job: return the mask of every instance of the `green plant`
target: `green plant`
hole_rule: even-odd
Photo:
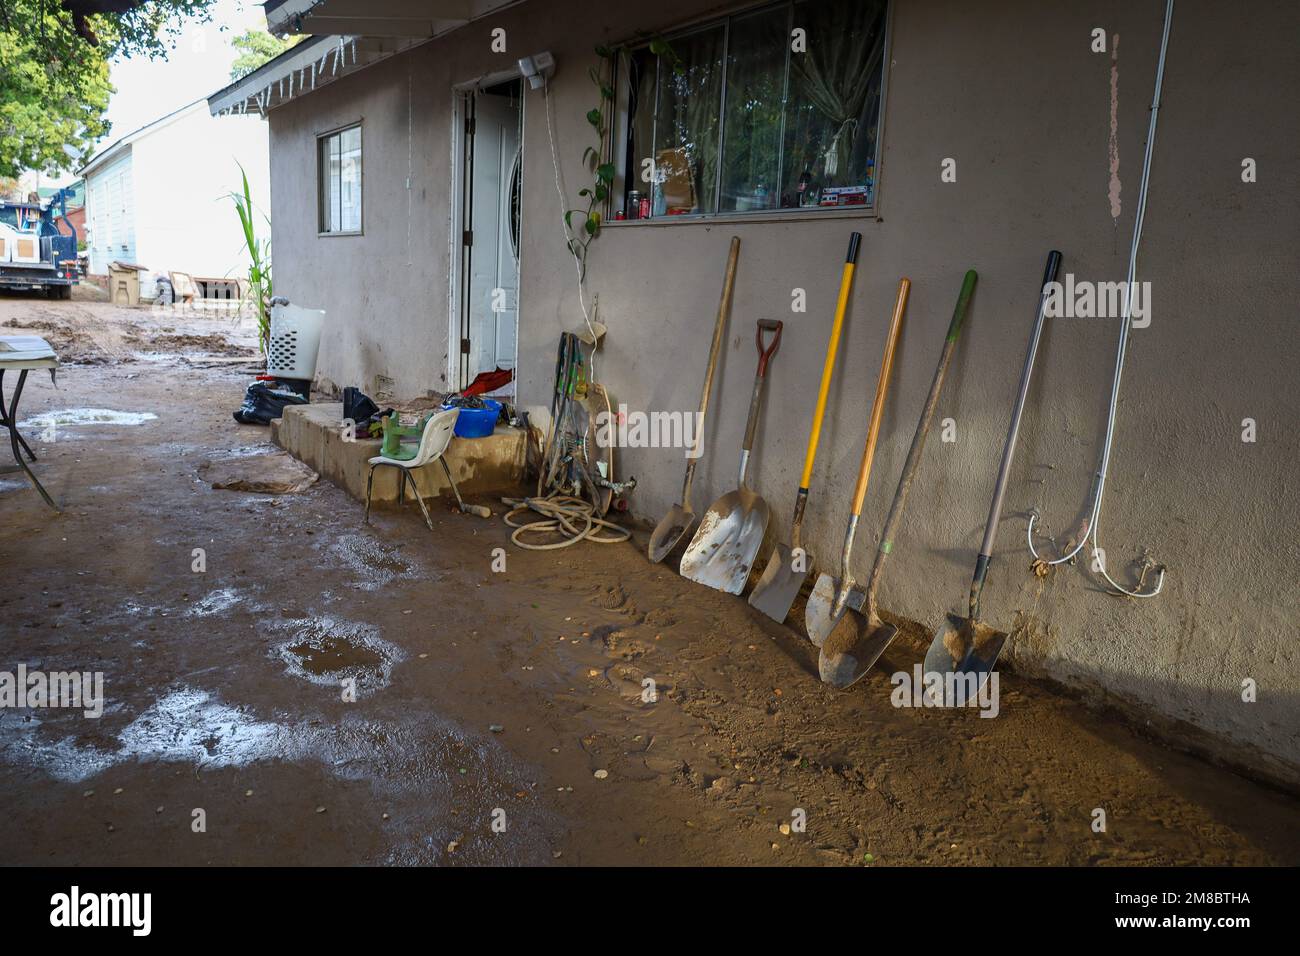
[[[586,200],[586,208],[567,209],[564,214],[570,251],[578,262],[580,278],[585,278],[587,250],[592,240],[599,235],[603,219],[601,208],[608,199],[615,172],[614,162],[601,162],[608,126],[609,106],[613,103],[612,74],[618,52],[599,45],[594,50],[602,61],[600,65],[588,67],[588,75],[599,92],[598,105],[587,112],[586,119],[596,132],[597,144],[583,149],[583,164],[594,177],[592,185],[580,188],[578,195]],[[573,219],[576,213],[582,216],[581,225],[575,230]]]
[[[600,233],[603,222],[602,208],[609,199],[616,169],[612,161],[601,161],[605,153],[610,108],[614,102],[613,74],[620,57],[627,54],[626,48],[597,45],[594,49],[601,62],[588,68],[588,75],[598,92],[598,104],[586,113],[586,120],[596,133],[596,145],[584,148],[582,160],[584,166],[594,178],[592,184],[579,190],[578,195],[586,201],[586,206],[566,210],[564,214],[570,251],[578,262],[580,282],[585,280],[587,254],[590,244]],[[649,40],[649,52],[662,59],[676,74],[684,71],[683,64],[669,43],[660,37]],[[573,222],[575,215],[581,216],[581,225],[575,230]]]
[[[257,311],[259,345],[263,354],[268,351],[270,331],[270,301],[273,295],[271,264],[271,239],[258,237],[250,186],[245,171],[239,163],[242,180],[242,193],[230,193],[240,220],[244,242],[250,258],[250,263],[247,274],[249,297]],[[270,219],[263,216],[269,229]]]

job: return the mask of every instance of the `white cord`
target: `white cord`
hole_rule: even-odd
[[[585,302],[585,285],[582,273],[582,264],[577,254],[572,250],[575,240],[565,215],[567,208],[559,161],[555,143],[554,124],[551,102],[549,82],[542,88],[546,107],[548,137],[553,165],[555,183],[560,204],[561,223],[566,239],[566,246],[574,260],[580,306],[583,314],[584,320],[592,340],[592,347],[589,359],[591,380],[595,382],[596,376],[595,356],[598,339]]]

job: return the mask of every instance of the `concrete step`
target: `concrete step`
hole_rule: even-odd
[[[283,418],[271,422],[273,442],[360,501],[365,501],[369,459],[380,453],[380,440],[345,440],[341,402],[286,407]],[[527,444],[525,429],[499,425],[492,435],[477,439],[454,438],[444,455],[461,494],[517,493],[524,480]],[[440,465],[435,463],[412,470],[421,497],[453,496]],[[374,472],[373,505],[395,504],[397,500],[399,474],[394,467],[380,467]]]

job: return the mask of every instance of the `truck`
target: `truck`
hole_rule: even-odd
[[[57,192],[44,205],[38,201],[16,202],[0,199],[0,288],[44,290],[50,298],[70,299],[73,287],[79,282],[78,241],[77,231],[67,220],[66,202],[71,190],[65,187]],[[60,220],[69,232],[59,229]]]

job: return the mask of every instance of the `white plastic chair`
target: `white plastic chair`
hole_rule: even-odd
[[[381,454],[369,459],[365,521],[368,525],[374,472],[377,467],[386,466],[398,468],[400,472],[399,487],[399,505],[404,502],[405,485],[409,482],[429,528],[433,530],[431,518],[410,471],[436,460],[440,463],[454,492],[461,511],[467,510],[443,455],[451,440],[459,412],[457,407],[434,414],[427,422],[421,437],[416,455],[408,460],[392,459]]]

